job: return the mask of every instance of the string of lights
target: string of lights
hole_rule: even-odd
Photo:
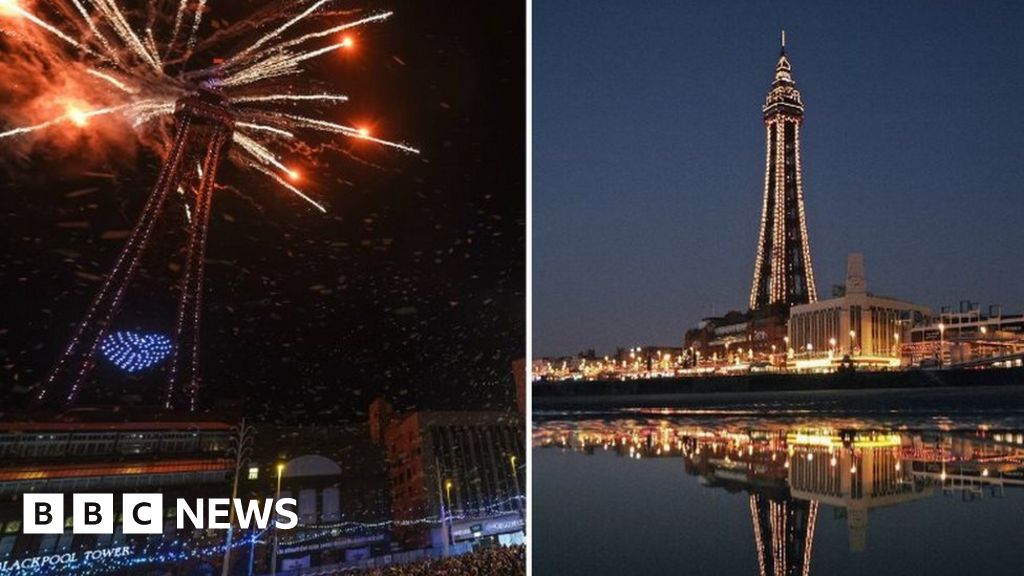
[[[749,301],[751,310],[762,309],[777,302],[789,304],[815,302],[817,298],[811,261],[804,202],[800,148],[800,131],[804,109],[801,96],[794,83],[784,44],[771,89],[766,97],[763,108],[766,136],[765,176],[761,218],[754,272]]]
[[[796,197],[799,216],[803,260],[806,277],[806,285],[808,293],[808,301],[812,303],[817,301],[816,286],[810,252],[810,241],[807,229],[807,222],[803,192],[800,137],[801,123],[795,123],[795,162],[796,184]]]
[[[387,520],[376,522],[362,522],[348,521],[332,523],[325,523],[305,524],[300,522],[298,527],[303,529],[344,530],[365,530],[387,528],[398,526],[409,526],[440,523],[442,519],[438,516],[425,516],[420,518],[407,520]],[[443,519],[461,520],[481,517],[508,508],[516,502],[525,503],[526,498],[522,496],[513,496],[476,509],[460,511],[454,514],[448,515]]]
[[[6,567],[20,576],[53,576],[63,574],[74,574],[78,576],[96,576],[120,572],[134,567],[146,565],[177,564],[208,558],[214,558],[224,553],[225,545],[194,546],[188,541],[176,539],[151,544],[147,543],[137,550],[120,553],[124,550],[118,548],[88,552],[71,552],[55,554],[58,558],[62,556],[70,557],[67,561],[47,562],[36,559],[28,559],[9,561]],[[237,549],[250,546],[265,534],[265,531],[250,533],[244,538],[235,541],[230,548]]]
[[[124,554],[106,554],[98,553],[91,555],[76,554],[74,560],[49,564],[45,566],[17,566],[18,574],[33,576],[47,576],[65,574],[88,576],[113,573],[133,567],[154,564],[179,564],[190,561],[217,557],[225,552],[225,544],[202,546],[186,540],[176,539],[155,543],[147,543],[140,548]],[[377,522],[360,522],[350,521],[322,524],[299,524],[297,529],[301,536],[288,540],[287,545],[297,545],[323,538],[386,530],[396,527],[419,526],[440,526],[446,522],[476,519],[508,507],[516,501],[525,502],[525,497],[515,496],[492,503],[481,508],[441,517],[436,515],[407,520],[388,520]],[[233,542],[230,548],[237,549],[259,543],[268,530],[250,532],[244,537]]]
[[[769,184],[771,176],[770,170],[771,164],[772,139],[771,130],[766,127],[765,153],[764,191],[763,195],[760,227],[758,237],[754,272],[749,303],[749,309],[757,309],[759,293],[763,290],[762,286],[766,253],[766,244],[768,228],[768,217],[770,206]]]

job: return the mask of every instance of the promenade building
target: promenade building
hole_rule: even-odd
[[[935,317],[911,328],[909,335],[902,347],[902,353],[905,364],[915,366],[938,366],[971,368],[980,367],[1019,367],[1024,365],[1024,314],[1005,314],[1000,306],[994,305],[983,311],[976,303],[963,301],[957,310],[945,308]]]
[[[521,543],[524,535],[524,505],[522,489],[525,484],[525,450],[522,417],[517,413],[481,411],[416,411],[396,417],[387,425],[384,434],[391,487],[392,517],[396,524],[395,537],[406,549],[429,546],[439,549],[491,540],[503,544]]]
[[[867,291],[862,254],[854,253],[848,257],[846,284],[834,298],[793,306],[790,311],[787,339],[787,356],[791,367],[797,370],[820,371],[832,370],[843,366],[861,368],[898,368],[901,364],[900,345],[906,341],[910,327],[927,322],[931,315],[929,308],[893,298],[877,296]]]
[[[0,561],[76,553],[82,557],[92,554],[138,555],[145,549],[158,565],[161,555],[171,550],[177,540],[198,548],[222,544],[222,536],[208,533],[204,530],[176,530],[173,514],[176,498],[227,497],[230,493],[230,477],[234,467],[228,453],[231,442],[231,425],[223,422],[170,417],[161,419],[125,421],[114,420],[110,414],[82,412],[67,416],[59,422],[0,422]],[[118,522],[113,534],[72,534],[70,493],[82,493],[115,493],[115,507],[120,507],[121,493],[158,492],[164,494],[164,532],[157,535],[126,535]],[[60,534],[24,534],[22,528],[22,496],[27,493],[65,493],[65,530]],[[87,561],[81,565],[83,571],[90,567]]]

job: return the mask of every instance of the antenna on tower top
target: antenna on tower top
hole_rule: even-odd
[[[781,50],[783,53],[785,52],[786,38],[785,30],[783,28],[781,31]]]

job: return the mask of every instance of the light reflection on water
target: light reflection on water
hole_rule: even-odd
[[[1024,525],[1024,419],[1014,412],[995,410],[947,415],[880,410],[866,415],[823,415],[805,407],[777,407],[766,417],[762,406],[722,408],[642,408],[536,413],[533,432],[534,566],[536,574],[732,574],[767,575],[848,574],[1019,574],[1024,558],[1019,541]]]

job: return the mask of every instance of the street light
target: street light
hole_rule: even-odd
[[[274,527],[274,538],[272,552],[272,557],[271,576],[276,576],[277,570],[277,558],[279,543],[279,531],[277,525],[277,521],[275,518]],[[282,474],[285,467],[285,463],[278,463],[276,466],[277,479],[276,483],[275,504],[280,500]]]
[[[222,576],[228,576],[232,546],[235,517],[235,508],[233,504],[237,498],[238,488],[238,483],[242,468],[248,460],[248,455],[252,448],[256,428],[246,423],[244,417],[238,426],[232,428],[235,434],[232,438],[232,445],[228,454],[234,455],[234,475],[232,487],[232,504],[229,515],[229,525],[226,540],[222,571]]]
[[[449,546],[453,544],[452,539],[452,523],[453,511],[451,505],[450,493],[453,483],[451,479],[446,479],[445,482],[446,499],[447,503],[447,538]]]
[[[523,532],[526,533],[526,525],[522,499],[518,477],[518,470],[516,466],[516,457],[514,454],[510,456],[510,463],[512,471],[512,475],[514,483],[517,508],[521,519],[523,523]]]
[[[944,323],[940,323],[938,326],[940,333],[940,346],[938,364],[941,369],[943,365],[944,355],[944,332],[946,327]]]
[[[853,355],[854,351],[856,332],[855,330],[851,330],[849,331],[850,341],[850,354]]]

